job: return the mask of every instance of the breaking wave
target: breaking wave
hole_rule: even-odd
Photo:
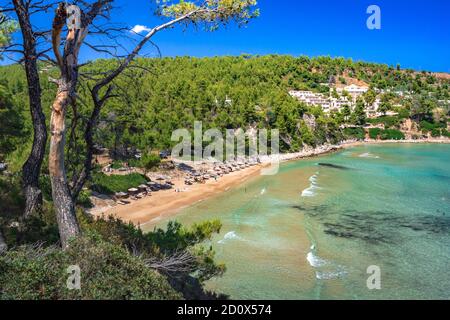
[[[327,265],[328,263],[327,261],[315,255],[313,252],[309,252],[307,256],[307,260],[311,266],[315,268],[319,268]]]
[[[311,251],[308,253],[306,258],[309,264],[315,269],[316,279],[319,280],[332,280],[341,278],[347,275],[348,273],[343,266],[338,265],[331,261],[326,260],[320,257],[316,253],[316,246],[312,244]]]
[[[317,190],[321,189],[317,184],[318,174],[320,173],[316,173],[316,174],[310,177],[309,179],[310,183],[310,187],[302,191],[302,197],[312,197],[316,196],[317,192]]]
[[[319,280],[332,280],[341,278],[347,275],[349,273],[345,271],[323,272],[319,271],[316,271],[316,278]]]
[[[361,158],[369,158],[376,159],[380,159],[380,157],[372,154],[370,153],[365,153],[358,156]]]
[[[230,231],[232,232],[227,233],[222,240],[218,241],[219,244],[223,244],[228,241],[233,240],[241,240],[241,238],[237,235],[235,231]]]

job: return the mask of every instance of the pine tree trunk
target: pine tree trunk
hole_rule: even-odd
[[[24,217],[28,217],[35,212],[40,210],[42,206],[42,193],[39,187],[39,176],[45,153],[47,138],[47,132],[45,120],[45,116],[42,110],[41,101],[41,90],[40,81],[37,63],[36,41],[30,20],[30,15],[27,8],[21,0],[13,0],[14,8],[16,12],[22,32],[24,51],[24,62],[28,87],[28,92],[31,116],[34,129],[34,138],[31,152],[22,169],[22,183],[26,201],[24,213]]]
[[[45,117],[42,111],[41,100],[41,88],[40,88],[37,64],[35,60],[30,61],[26,60],[25,66],[28,80],[30,107],[34,130],[34,138],[31,152],[22,169],[22,180],[26,203],[24,214],[24,217],[28,217],[35,212],[40,211],[43,204],[42,193],[39,187],[39,176],[46,149],[47,137],[47,130],[45,121]]]
[[[71,239],[77,237],[80,233],[78,222],[76,216],[75,205],[70,192],[67,180],[64,162],[65,133],[65,117],[67,108],[70,103],[71,99],[68,89],[68,85],[62,80],[59,89],[57,97],[53,105],[50,125],[51,131],[49,162],[49,169],[51,180],[53,201],[56,213],[62,247],[67,248]]]
[[[58,8],[56,14],[53,24],[52,37],[53,47],[61,72],[61,77],[58,81],[58,92],[53,104],[52,109],[50,125],[51,134],[49,160],[49,170],[52,189],[53,201],[57,219],[62,247],[65,249],[69,246],[70,240],[79,236],[81,232],[79,226],[76,215],[75,206],[75,202],[72,197],[67,180],[65,165],[65,138],[66,134],[65,119],[68,107],[75,104],[76,98],[76,90],[78,82],[78,56],[80,47],[83,40],[87,33],[87,29],[79,30],[72,29],[68,31],[62,57],[59,51],[60,35],[67,17],[65,5],[61,3]]]

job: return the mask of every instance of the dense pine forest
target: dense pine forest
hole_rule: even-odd
[[[364,125],[382,123],[386,125],[386,138],[402,139],[402,124],[409,119],[422,135],[448,136],[447,123],[449,118],[450,82],[448,75],[404,70],[399,66],[391,66],[324,57],[260,56],[243,55],[236,57],[195,58],[186,57],[136,60],[131,67],[114,81],[115,93],[102,110],[94,135],[96,147],[110,150],[111,156],[124,159],[130,149],[149,153],[170,148],[175,142],[171,142],[172,131],[182,128],[192,129],[195,121],[203,121],[204,129],[275,128],[281,131],[283,152],[298,151],[304,147],[340,142],[347,139],[366,139]],[[225,266],[214,262],[214,252],[207,244],[212,235],[220,231],[220,222],[209,222],[189,228],[173,223],[167,229],[145,234],[134,226],[112,219],[94,220],[86,216],[81,208],[88,195],[83,191],[78,200],[78,217],[84,236],[76,241],[68,250],[60,251],[52,247],[60,241],[51,203],[51,190],[48,174],[47,155],[43,165],[40,181],[46,203],[42,213],[20,225],[15,223],[24,206],[19,177],[22,166],[31,149],[33,129],[28,107],[28,92],[23,68],[20,64],[0,67],[0,163],[8,165],[0,177],[0,209],[4,236],[9,247],[18,247],[0,258],[0,280],[3,298],[55,299],[64,298],[120,298],[153,299],[213,297],[201,289],[204,282],[225,272]],[[81,79],[76,107],[68,109],[66,156],[69,178],[84,162],[84,130],[93,106],[88,89],[95,76],[116,66],[116,60],[97,60],[83,66],[80,71]],[[365,82],[371,89],[357,103],[355,108],[327,114],[319,107],[306,105],[290,96],[289,90],[306,90],[327,94],[335,85],[343,85],[352,81]],[[92,275],[82,292],[72,292],[55,285],[65,280],[65,266],[73,260],[84,261],[83,265]],[[39,67],[42,84],[42,104],[48,121],[56,90],[49,78],[57,76],[58,70],[42,63]],[[364,108],[374,98],[375,90],[383,90],[382,99],[385,110],[395,111],[396,115],[367,120]],[[188,268],[175,271],[164,268],[164,263],[170,264],[170,258],[191,259]],[[370,131],[371,138],[381,138],[377,131]],[[131,255],[123,248],[132,248],[137,255]],[[395,92],[409,92],[408,97],[400,96]],[[193,254],[188,258],[181,254],[187,250]],[[120,281],[129,282],[126,291],[122,285]],[[111,270],[108,275],[97,271]],[[106,287],[118,288],[114,293]]]
[[[450,78],[436,74],[406,70],[391,66],[324,57],[315,58],[283,56],[265,56],[259,57],[243,55],[239,57],[193,58],[186,57],[157,59],[140,59],[115,82],[117,97],[113,98],[102,111],[100,125],[96,132],[97,143],[109,149],[126,146],[147,150],[158,150],[169,148],[174,142],[170,142],[172,131],[182,128],[192,128],[195,121],[203,121],[204,129],[213,128],[228,129],[253,127],[262,128],[277,128],[291,143],[283,145],[283,151],[295,151],[306,145],[319,145],[329,141],[335,143],[346,138],[339,126],[346,123],[363,124],[367,119],[358,120],[358,115],[347,117],[342,113],[337,112],[328,116],[319,108],[305,105],[288,95],[289,90],[310,90],[316,92],[329,93],[329,82],[345,84],[348,78],[363,81],[373,88],[383,90],[413,92],[412,96],[405,98],[399,97],[392,93],[383,96],[390,106],[398,105],[400,119],[394,119],[394,124],[400,125],[397,120],[409,118],[434,124],[447,123]],[[15,151],[13,158],[19,158],[30,142],[31,125],[27,110],[27,89],[22,68],[18,64],[0,69],[0,83],[2,87],[2,99],[12,104],[8,112],[14,113],[15,118],[6,117],[22,130],[9,133],[21,142],[21,148]],[[80,98],[77,105],[80,131],[92,107],[88,92],[89,76],[112,68],[116,62],[112,60],[98,60],[82,68],[82,72],[86,74],[87,82],[80,89]],[[41,67],[44,106],[51,106],[56,88],[48,80],[54,70],[43,65]],[[315,116],[318,125],[312,131],[303,120],[305,114]],[[439,109],[442,114],[441,118],[432,117]],[[47,113],[51,108],[44,108]]]

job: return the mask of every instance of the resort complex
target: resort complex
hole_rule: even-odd
[[[352,84],[348,86],[330,87],[330,91],[329,94],[317,93],[310,91],[301,91],[291,90],[289,93],[291,96],[308,105],[321,107],[324,112],[328,114],[334,112],[342,112],[345,107],[354,110],[358,99],[363,98],[369,91],[369,86],[360,86]],[[380,90],[375,88],[373,91],[375,94],[375,99],[370,103],[365,103],[365,110],[367,117],[372,118],[383,116],[387,114],[392,115],[396,115],[391,111],[380,112],[381,100],[381,96],[391,91]],[[399,97],[410,97],[411,93],[406,93],[402,91],[394,92],[394,94]],[[398,104],[394,107],[401,107],[403,106]]]

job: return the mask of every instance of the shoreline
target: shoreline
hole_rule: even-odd
[[[367,145],[372,145],[393,144],[450,144],[450,139],[428,139],[414,140],[411,139],[407,140],[372,140],[356,141],[358,142],[344,144],[342,145],[344,149],[347,148],[356,146]]]
[[[362,141],[354,140],[348,140],[336,145],[327,144],[316,148],[307,148],[297,153],[289,153],[277,155],[275,158],[275,161],[277,159],[281,162],[285,162],[299,160],[307,158],[315,157],[350,148],[359,146],[370,145],[395,144],[450,144],[450,139],[423,139],[419,140],[366,140]],[[265,162],[269,163],[274,160],[274,157],[266,157]]]
[[[181,210],[219,194],[226,192],[239,185],[259,175],[264,166],[263,164],[239,171],[233,172],[223,177],[219,180],[209,180],[204,184],[197,184],[190,186],[185,186],[183,178],[174,179],[174,189],[170,190],[161,191],[154,193],[149,197],[135,201],[125,206],[109,206],[97,208],[87,211],[95,217],[108,216],[113,216],[127,222],[142,226],[155,224],[159,221],[173,216]],[[184,190],[181,192],[175,192],[176,189]]]
[[[261,164],[253,167],[247,168],[241,171],[233,172],[216,181],[210,180],[203,184],[197,184],[190,186],[184,185],[184,178],[179,178],[174,181],[175,187],[173,188],[183,190],[182,192],[176,192],[173,190],[162,191],[153,194],[149,197],[135,201],[125,206],[112,205],[111,201],[108,205],[101,205],[87,211],[95,217],[110,216],[141,226],[147,225],[154,226],[161,220],[173,217],[181,210],[228,191],[231,189],[260,175],[261,171],[271,163],[275,161],[282,163],[320,156],[357,146],[383,144],[407,144],[411,143],[418,144],[450,144],[450,139],[423,139],[421,140],[392,140],[378,141],[374,140],[356,141],[346,141],[337,145],[325,145],[314,148],[306,148],[300,152],[261,157]]]

